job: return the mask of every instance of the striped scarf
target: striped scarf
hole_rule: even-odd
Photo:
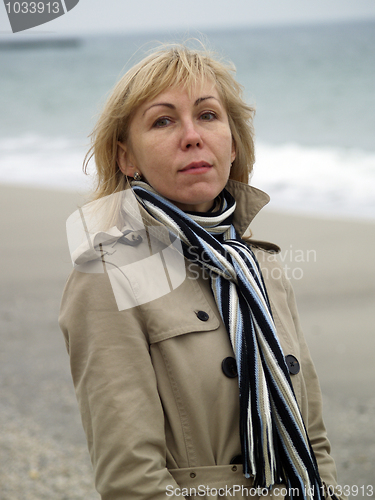
[[[223,190],[219,207],[205,214],[185,213],[160,195],[144,182],[133,182],[132,187],[137,199],[150,214],[181,240],[185,257],[196,262],[209,273],[213,295],[229,335],[237,363],[240,400],[240,432],[244,473],[246,477],[254,476],[254,486],[270,488],[275,484],[285,483],[291,490],[290,498],[319,500],[323,498],[321,482],[315,458],[294,393],[282,350],[278,340],[267,293],[258,262],[250,248],[241,240],[232,224],[233,215],[236,207],[235,200],[227,190]]]

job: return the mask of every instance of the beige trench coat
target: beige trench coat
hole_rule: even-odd
[[[191,264],[186,266],[186,279],[171,291],[156,299],[136,305],[120,308],[118,287],[123,286],[124,293],[137,295],[137,289],[154,287],[147,267],[138,266],[133,274],[129,265],[119,279],[109,278],[111,261],[122,252],[128,262],[138,262],[143,251],[148,252],[147,238],[143,237],[142,242],[136,247],[115,242],[101,247],[101,259],[92,260],[74,270],[69,278],[64,292],[59,320],[70,358],[72,375],[95,475],[96,487],[103,500],[164,500],[168,498],[259,498],[253,488],[253,480],[244,478],[241,464],[233,464],[233,458],[240,455],[238,378],[224,375],[222,361],[235,356],[211,291],[209,279]],[[278,335],[284,354],[295,356],[300,364],[300,373],[290,376],[317,460],[322,480],[326,485],[336,485],[336,472],[322,418],[321,394],[316,373],[300,327],[293,291],[274,255],[277,246],[257,242],[253,247],[263,271]],[[234,224],[241,235],[245,232],[254,216],[269,200],[268,196],[256,189],[230,180],[227,186],[237,201]],[[274,490],[273,498],[284,498],[285,490]],[[144,223],[156,224],[143,210]]]

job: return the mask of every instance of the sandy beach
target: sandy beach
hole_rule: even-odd
[[[72,267],[65,232],[65,221],[83,200],[79,193],[73,193],[2,185],[0,189],[1,216],[0,221],[1,246],[0,325],[1,338],[0,351],[0,500],[99,500],[94,488],[91,467],[69,370],[69,360],[57,321],[60,300],[65,281]],[[374,485],[375,441],[375,372],[374,363],[375,339],[373,322],[375,297],[375,261],[373,254],[375,239],[375,221],[333,220],[277,213],[267,209],[257,217],[252,227],[254,238],[272,241],[281,247],[280,259],[295,288],[302,323],[320,379],[324,398],[324,414],[341,485]]]

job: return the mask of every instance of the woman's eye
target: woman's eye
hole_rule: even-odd
[[[153,127],[160,128],[167,126],[171,121],[169,118],[163,117],[158,119],[154,122]]]
[[[206,121],[210,121],[216,118],[216,117],[215,113],[211,112],[205,112],[199,117],[203,120]]]

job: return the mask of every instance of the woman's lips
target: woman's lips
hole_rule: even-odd
[[[191,174],[198,174],[203,173],[212,168],[212,165],[204,161],[199,161],[201,162],[193,162],[188,165],[179,171],[179,172]]]

